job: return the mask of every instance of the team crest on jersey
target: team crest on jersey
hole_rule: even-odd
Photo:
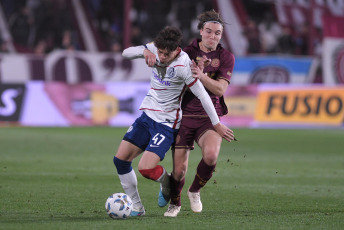
[[[168,78],[172,78],[176,76],[176,72],[174,67],[171,67],[167,69],[167,74],[166,74]]]
[[[220,63],[220,60],[218,58],[214,58],[213,60],[212,58],[211,65],[211,66],[215,68],[218,67],[219,67]]]

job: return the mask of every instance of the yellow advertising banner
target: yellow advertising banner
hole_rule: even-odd
[[[303,86],[305,87],[283,88],[276,87],[276,89],[270,88],[261,89],[258,95],[256,110],[255,115],[255,121],[263,123],[277,123],[287,123],[331,125],[342,125],[344,120],[344,87],[321,87]]]

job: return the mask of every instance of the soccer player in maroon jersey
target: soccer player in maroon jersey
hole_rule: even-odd
[[[180,129],[177,136],[173,154],[173,171],[170,179],[171,193],[171,200],[168,209],[164,215],[174,217],[179,213],[181,206],[180,195],[185,182],[185,176],[187,169],[189,153],[194,149],[194,142],[195,140],[202,150],[202,158],[198,166],[194,180],[187,193],[190,200],[191,208],[193,212],[202,212],[202,204],[200,198],[200,190],[212,176],[220,150],[222,141],[222,137],[215,131],[199,100],[190,92],[186,92],[182,102],[182,107],[183,115]],[[193,76],[202,82],[209,94],[219,117],[225,115],[228,111],[223,96],[229,84],[234,66],[235,59],[233,54],[222,47],[219,43],[222,37],[224,23],[220,15],[216,11],[212,10],[203,13],[198,16],[198,28],[200,31],[201,39],[196,39],[183,50],[189,55],[190,59],[195,61],[201,68],[192,68]]]

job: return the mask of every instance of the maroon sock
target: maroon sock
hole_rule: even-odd
[[[181,206],[181,192],[183,187],[185,183],[185,178],[180,181],[176,181],[171,174],[170,178],[171,198],[171,202],[169,203],[179,206]]]
[[[214,170],[216,166],[216,164],[212,166],[207,165],[202,158],[197,168],[197,172],[195,176],[194,180],[189,190],[191,192],[199,192],[202,187],[204,187],[207,182],[208,181],[209,181],[212,176]]]

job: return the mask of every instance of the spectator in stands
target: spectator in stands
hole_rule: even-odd
[[[134,28],[140,28],[140,34],[138,38],[134,38],[138,40],[139,41],[131,41],[133,45],[134,44],[142,44],[151,41],[151,39],[146,40],[145,37],[146,31],[144,31],[145,25],[148,23],[147,20],[149,16],[146,7],[147,9],[147,6],[144,1],[134,1],[130,12],[131,18],[132,27],[135,31],[136,29]]]
[[[116,40],[113,40],[110,46],[110,51],[112,52],[116,52],[114,53],[118,52],[122,52],[122,46],[120,42]]]
[[[291,28],[288,26],[284,26],[282,32],[281,36],[278,39],[278,52],[284,54],[294,54],[295,52],[295,42],[293,37],[292,34]]]
[[[297,32],[295,40],[296,50],[296,54],[301,55],[309,55],[309,41],[308,43],[309,37],[309,29],[307,24],[302,24],[297,26]]]
[[[34,21],[32,15],[31,15],[28,7],[24,6],[22,6],[19,10],[10,17],[9,22],[9,26],[13,39],[14,42],[19,45],[25,48],[29,46],[29,39],[32,28]]]
[[[143,44],[142,39],[142,34],[141,29],[137,24],[133,24],[132,26],[131,33],[131,42],[132,46],[137,46],[141,44]]]
[[[76,36],[77,26],[76,27],[75,22],[73,19],[73,11],[70,4],[72,3],[67,0],[60,0],[58,1],[53,1],[54,3],[54,13],[53,20],[51,23],[51,27],[55,30],[51,31],[53,32],[54,42],[55,47],[57,47],[64,38],[66,36],[71,36],[72,41],[75,49],[81,49],[81,47],[78,41],[78,37]],[[69,31],[70,35],[66,35],[66,31]]]
[[[262,50],[267,53],[275,53],[277,50],[277,45],[278,37],[282,34],[282,30],[280,26],[276,20],[269,11],[265,15],[264,20],[260,23],[258,27],[262,46]]]
[[[110,25],[109,29],[104,39],[105,39],[106,45],[108,50],[110,50],[114,42],[118,42],[122,43],[123,32],[122,31],[121,26],[120,26],[114,22],[112,25]]]
[[[167,19],[166,14],[167,16],[171,9],[171,4],[172,0],[145,0],[147,1],[143,1],[145,5],[145,9],[147,16],[148,16],[146,20],[147,20],[145,24],[142,24],[142,34],[144,38],[144,42],[149,42],[153,40],[152,35],[153,34],[157,34],[160,30],[164,28],[167,23]]]
[[[60,48],[67,50],[77,50],[79,49],[78,45],[77,40],[74,35],[73,32],[69,30],[65,30],[63,33],[62,39],[61,43]]]
[[[177,4],[176,17],[177,18],[179,23],[179,27],[182,31],[183,35],[183,41],[182,45],[183,47],[187,45],[193,34],[191,34],[192,30],[190,30],[192,20],[197,16],[195,11],[194,9],[197,4],[198,0],[191,0],[187,1],[179,0],[175,3]]]
[[[245,29],[244,30],[244,35],[246,36],[248,43],[247,54],[253,54],[260,53],[262,50],[260,38],[260,34],[256,23],[254,20],[250,19],[247,23],[247,25]]]
[[[36,32],[35,37],[35,42],[37,45],[40,41],[44,40],[46,41],[47,49],[52,50],[54,49],[54,29],[56,29],[52,23],[53,23],[53,17],[55,12],[54,11],[54,7],[52,2],[47,0],[42,0],[36,7],[32,9],[35,20],[35,28]]]
[[[18,11],[21,7],[25,6],[27,0],[1,0],[1,5],[3,9],[5,15],[8,20],[13,14],[17,13],[17,9]]]
[[[47,48],[47,44],[45,40],[41,40],[35,45],[34,49],[34,53],[38,55],[42,55],[47,53],[48,52]]]
[[[123,1],[104,0],[100,0],[99,10],[96,13],[96,25],[100,35],[103,39],[106,44],[106,48],[110,48],[113,40],[114,39],[118,40],[123,34],[122,28],[123,20]]]

